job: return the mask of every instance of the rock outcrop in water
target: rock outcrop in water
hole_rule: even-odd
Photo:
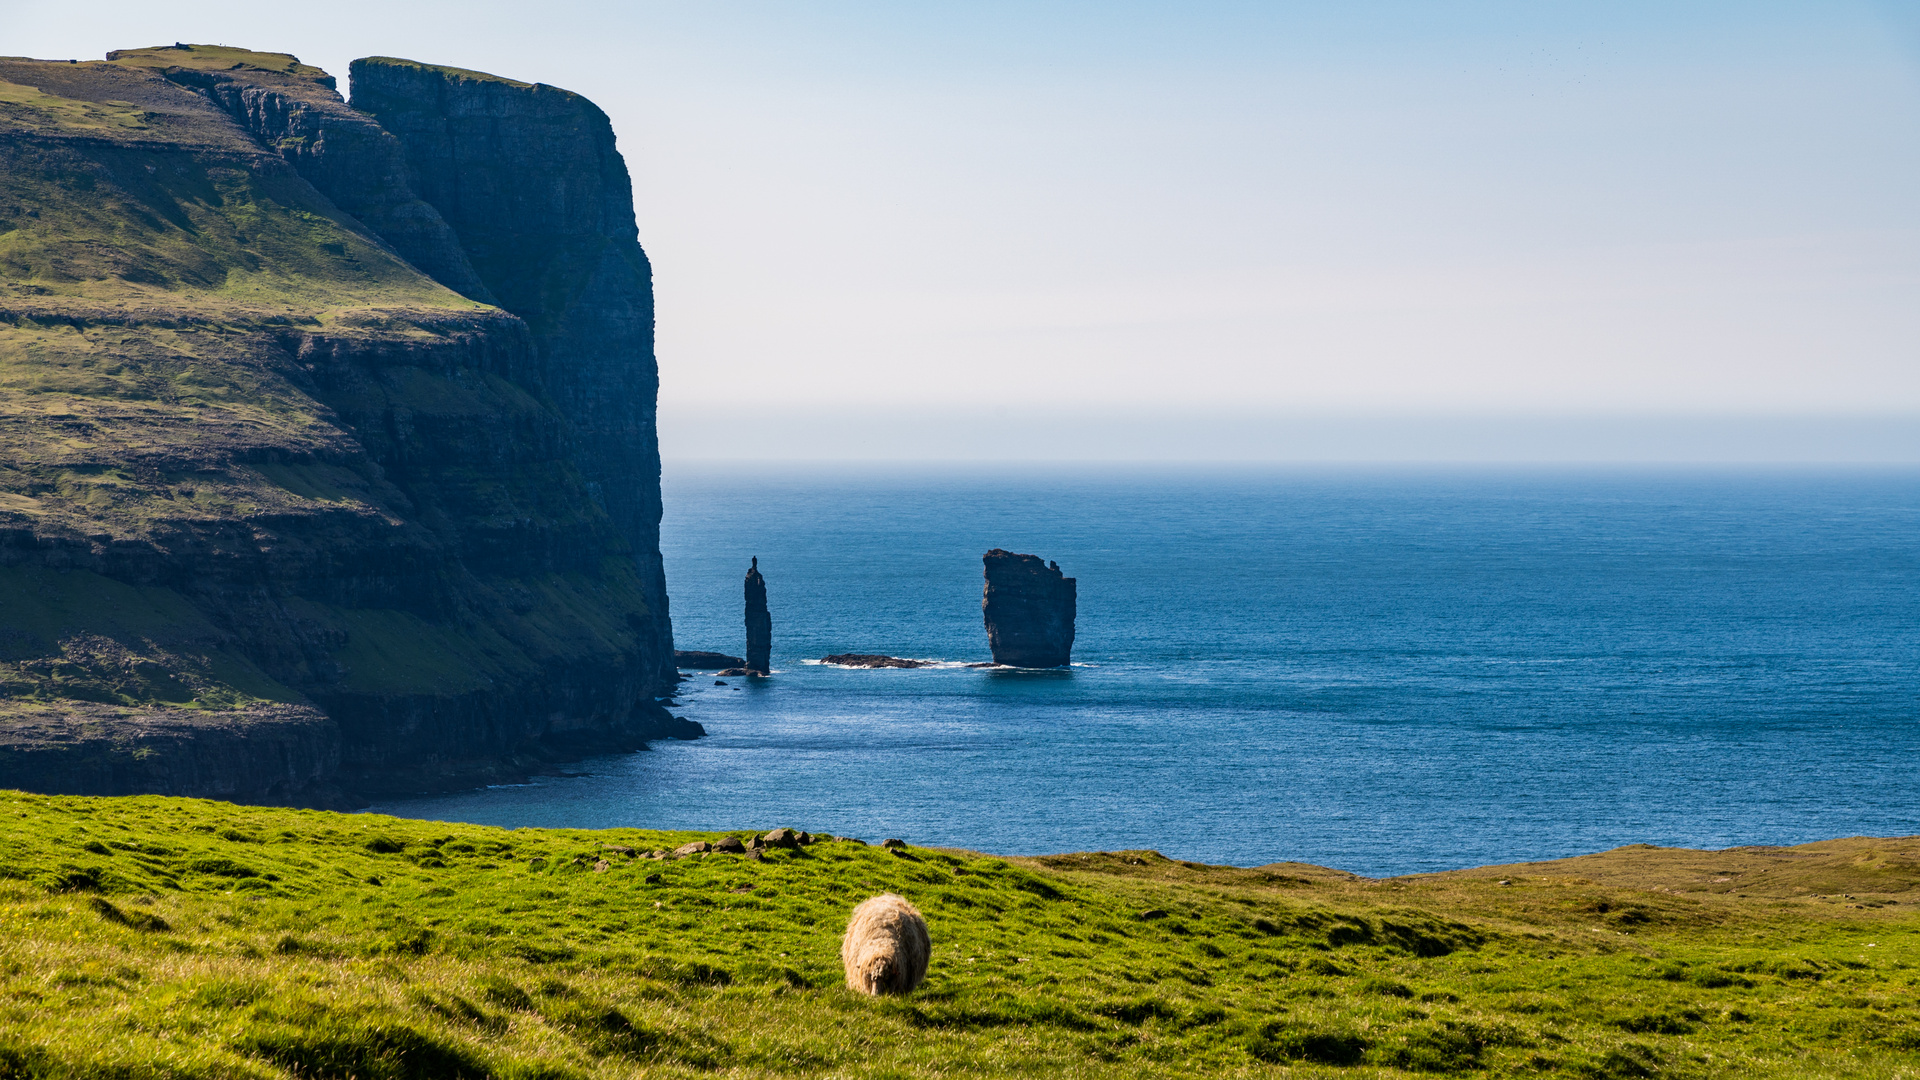
[[[121,51],[111,63],[0,62],[0,475],[0,785],[106,794],[152,791],[256,801],[316,803],[508,777],[557,758],[635,747],[649,738],[697,731],[657,705],[676,679],[657,540],[659,508],[650,276],[636,240],[625,172],[602,113],[569,92],[398,60],[360,63],[368,110],[349,109],[325,74],[287,55],[195,46]]]
[[[757,568],[757,557],[754,558],[744,582],[746,646],[745,668],[751,673],[765,675],[770,671],[771,620],[768,608],[765,580]]]
[[[929,662],[874,654],[835,654],[823,658],[823,663],[849,667],[910,669],[931,666]]]
[[[1062,576],[1057,563],[1048,563],[1033,555],[1018,554],[995,548],[983,555],[985,580],[982,608],[994,663],[1019,667],[1061,667],[1069,664],[1075,631],[1077,579]]]

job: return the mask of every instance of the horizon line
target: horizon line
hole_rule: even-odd
[[[1440,414],[1104,413],[1044,411],[839,409],[771,412],[736,410],[696,415],[663,412],[659,424],[662,460],[690,462],[851,462],[950,464],[1318,465],[1761,466],[1857,465],[1887,467],[1920,464],[1920,414]]]

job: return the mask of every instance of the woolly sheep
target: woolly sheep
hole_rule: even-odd
[[[916,988],[925,978],[931,949],[927,926],[923,915],[904,897],[888,893],[868,899],[853,910],[842,944],[842,958],[848,988],[868,995],[905,994]]]

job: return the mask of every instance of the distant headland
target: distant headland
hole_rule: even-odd
[[[9,242],[0,272],[0,577],[0,786],[75,793],[155,792],[311,805],[516,776],[550,761],[698,731],[661,706],[676,677],[658,535],[660,507],[651,267],[637,240],[628,174],[604,112],[560,88],[390,57],[354,61],[350,104],[329,75],[286,54],[180,44],[114,52],[103,62],[0,60],[0,220]]]

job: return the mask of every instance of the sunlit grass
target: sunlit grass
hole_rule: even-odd
[[[1903,909],[1640,891],[1564,875],[1372,881],[1292,866],[1249,871],[1178,864],[1146,852],[1022,861],[915,847],[900,854],[841,840],[748,857],[647,858],[691,836],[643,831],[509,830],[177,800],[56,798],[0,794],[0,1076],[372,1077],[1130,1075],[1392,1075],[1404,1072],[1593,1076],[1919,1076],[1915,1003],[1920,927]],[[845,914],[859,899],[887,889],[907,895],[928,915],[936,947],[927,986],[905,1000],[867,1000],[842,988],[836,949]]]

